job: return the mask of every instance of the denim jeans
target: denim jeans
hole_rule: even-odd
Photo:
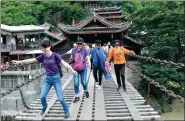
[[[61,83],[61,79],[60,74],[57,74],[53,76],[46,76],[44,80],[44,85],[43,85],[40,97],[43,108],[44,109],[48,108],[47,107],[46,97],[51,87],[54,86],[57,96],[59,100],[63,107],[63,109],[65,113],[68,112],[69,112],[68,106],[65,100],[62,92]]]
[[[78,71],[78,74],[77,75],[73,75],[74,79],[74,83],[75,95],[77,95],[78,94],[80,90],[79,89],[79,82],[81,78],[81,83],[85,92],[87,92],[87,68],[83,69],[85,70]]]

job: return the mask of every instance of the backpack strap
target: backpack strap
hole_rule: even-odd
[[[59,70],[61,71],[61,67],[60,63],[57,63],[57,59],[56,55],[54,55],[56,64],[57,64]]]
[[[44,63],[44,54],[42,54],[43,65],[45,68]]]
[[[43,61],[43,65],[45,69],[44,58],[45,54],[42,54]]]
[[[44,54],[42,54],[42,60],[44,60]]]
[[[74,59],[75,57],[75,55],[77,51],[77,48],[75,48],[71,51],[74,51],[74,55],[72,55]]]

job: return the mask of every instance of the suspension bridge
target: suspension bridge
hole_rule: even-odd
[[[151,107],[148,103],[150,96],[150,89],[152,85],[158,88],[162,91],[167,94],[171,97],[178,99],[182,102],[184,102],[184,98],[179,95],[176,95],[173,91],[169,90],[165,87],[156,82],[131,66],[128,62],[126,69],[126,77],[130,70],[139,74],[143,78],[147,81],[148,85],[148,90],[147,94],[146,99],[137,91],[127,78],[126,78],[126,84],[127,91],[122,90],[124,89],[117,90],[116,76],[113,69],[111,73],[114,81],[108,81],[103,79],[102,89],[98,90],[95,86],[92,70],[88,69],[88,77],[87,81],[88,85],[88,90],[90,95],[88,99],[85,96],[82,86],[80,86],[80,101],[76,103],[73,103],[74,95],[73,78],[72,73],[68,72],[63,76],[62,81],[62,90],[65,98],[68,104],[70,112],[70,116],[68,119],[64,119],[64,113],[60,103],[57,99],[54,88],[51,89],[47,97],[48,107],[44,114],[41,116],[39,112],[41,111],[42,107],[39,96],[32,102],[28,105],[24,100],[23,92],[20,89],[26,85],[33,82],[37,79],[43,76],[43,73],[38,74],[33,78],[28,80],[5,92],[1,93],[1,99],[14,92],[15,91],[20,90],[21,99],[25,109],[14,116],[13,119],[17,121],[24,120],[46,120],[50,121],[65,120],[161,120],[158,112]],[[180,69],[184,72],[185,65],[181,63],[174,63],[170,61],[162,60],[135,55],[128,55],[139,60],[148,62],[152,63],[156,63],[174,68]],[[17,66],[25,66],[23,65],[13,65],[8,68],[12,69]]]

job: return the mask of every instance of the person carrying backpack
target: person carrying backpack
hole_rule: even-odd
[[[112,80],[112,79],[111,75],[107,73],[105,66],[105,64],[108,54],[104,51],[102,46],[101,45],[101,40],[96,40],[95,43],[96,43],[96,47],[95,48],[91,50],[90,55],[90,56],[93,60],[93,75],[96,82],[96,87],[99,89],[101,89],[102,75],[104,74],[106,80]]]
[[[99,56],[103,56],[103,49],[101,47],[101,40],[96,40],[95,42],[96,46],[90,53],[91,59],[92,57],[93,65],[93,75],[96,82],[96,87],[99,89],[101,89],[101,85],[103,73],[103,69],[101,68],[100,59],[99,60],[97,53],[98,55],[98,50],[101,55]]]
[[[117,89],[119,90],[121,86],[120,76],[120,72],[121,74],[122,83],[124,91],[126,91],[125,78],[125,62],[126,64],[125,54],[135,54],[134,51],[132,51],[128,50],[121,46],[120,47],[120,43],[119,40],[115,40],[114,48],[110,50],[109,55],[108,53],[108,57],[106,63],[107,64],[109,64],[110,61],[113,57],[114,68],[117,80],[118,87]]]
[[[73,103],[75,103],[80,100],[79,93],[80,89],[79,91],[79,83],[81,77],[81,83],[83,87],[86,97],[87,98],[89,97],[89,93],[87,87],[87,72],[86,61],[87,59],[87,63],[90,68],[91,62],[90,64],[90,59],[89,59],[87,51],[83,46],[84,41],[83,38],[79,37],[77,40],[77,48],[72,50],[72,57],[73,59],[72,68],[78,72],[78,73],[76,76],[74,73],[74,83],[75,95],[75,99],[74,97]]]
[[[44,39],[42,43],[41,42],[42,51],[45,53],[40,55],[35,58],[28,59],[19,61],[13,60],[12,61],[13,64],[18,64],[29,63],[38,62],[43,63],[45,69],[45,73],[44,84],[42,88],[40,96],[41,102],[43,107],[40,113],[41,115],[44,114],[44,113],[48,106],[47,104],[46,97],[51,87],[54,86],[57,96],[61,104],[62,104],[65,115],[65,119],[69,118],[70,114],[69,113],[69,109],[67,104],[64,98],[62,91],[61,85],[61,81],[60,70],[58,64],[61,64],[68,68],[72,71],[74,75],[77,75],[77,72],[67,63],[63,60],[59,54],[52,51],[52,46],[50,43],[49,39]]]

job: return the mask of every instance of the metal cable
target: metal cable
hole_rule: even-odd
[[[31,79],[29,79],[23,83],[22,83],[18,85],[13,88],[10,89],[3,93],[1,93],[1,98],[2,98],[7,95],[13,92],[14,91],[18,90],[19,89],[25,85],[30,83],[37,79],[38,78],[39,78],[45,74],[43,73],[39,75],[38,75]]]
[[[148,57],[146,57],[138,55],[130,55],[132,54],[128,55],[129,56],[136,58],[142,61],[151,62],[163,65],[170,65],[172,67],[182,69],[180,68],[185,68],[185,64],[181,63],[175,63],[171,61],[156,59]]]
[[[136,70],[132,68],[127,64],[126,66],[132,70],[136,72],[142,77],[145,79],[146,79],[146,81],[158,88],[162,91],[164,92],[170,96],[176,99],[178,99],[182,102],[184,103],[184,98],[182,96],[178,95],[177,95],[171,90],[166,89],[166,86],[165,88],[162,84],[161,86],[158,82],[156,82],[152,79],[151,79],[137,70]]]

